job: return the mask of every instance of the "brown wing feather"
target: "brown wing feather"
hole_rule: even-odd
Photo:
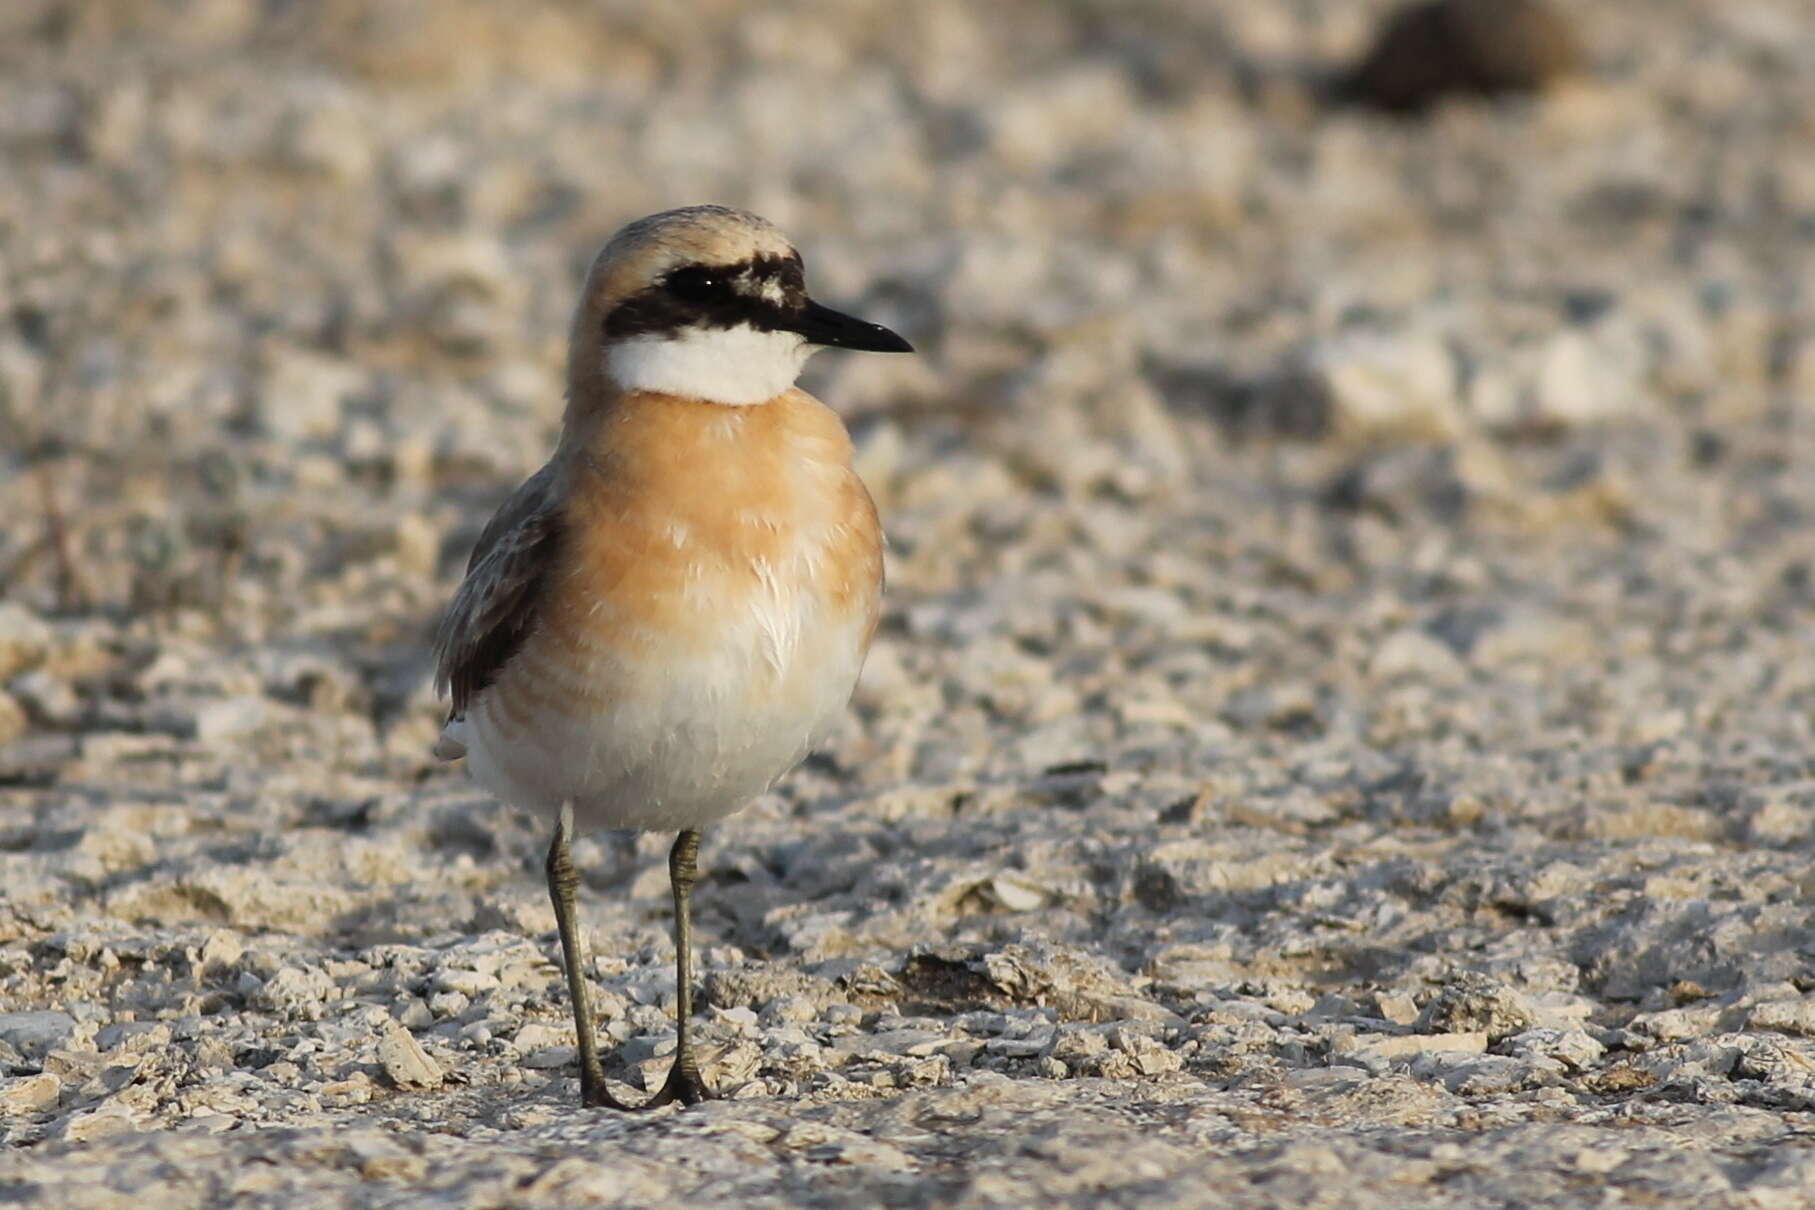
[[[550,463],[520,486],[486,525],[469,560],[467,574],[438,627],[435,642],[437,692],[452,693],[450,718],[462,718],[472,697],[491,684],[505,664],[515,655],[534,626],[537,606],[553,566],[561,536],[561,519],[553,500],[554,468]]]

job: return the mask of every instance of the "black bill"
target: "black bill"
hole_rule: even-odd
[[[886,352],[914,352],[913,347],[903,338],[884,326],[865,321],[810,301],[791,326],[811,344],[863,351]]]

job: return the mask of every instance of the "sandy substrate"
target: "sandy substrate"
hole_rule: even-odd
[[[1815,11],[1792,1],[1574,5],[1590,74],[1535,101],[1451,105],[1409,122],[1328,106],[1318,85],[1361,48],[1379,3],[816,3],[734,20],[735,5],[556,5],[19,1],[0,14],[0,1157],[0,1201],[24,1207],[687,1206],[1802,1207],[1815,1190]],[[799,239],[818,295],[910,335],[920,359],[821,357],[806,383],[848,414],[892,540],[884,626],[845,733],[771,794],[707,838],[697,908],[710,1105],[631,1118],[577,1109],[573,1038],[539,866],[547,832],[433,763],[426,634],[488,512],[551,446],[567,315],[583,264],[621,221],[706,199],[753,207]],[[598,835],[577,845],[593,984],[614,1080],[653,1087],[674,1042],[665,838]]]

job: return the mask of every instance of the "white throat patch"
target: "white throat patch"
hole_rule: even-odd
[[[637,336],[613,342],[605,348],[605,372],[623,391],[641,390],[689,397],[731,406],[762,404],[792,388],[807,359],[818,349],[795,332],[758,330],[745,323],[729,328],[688,327],[668,336]]]

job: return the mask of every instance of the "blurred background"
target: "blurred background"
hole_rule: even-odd
[[[1555,724],[1608,736],[1629,757],[1715,716],[1794,746],[1808,738],[1809,395],[1815,388],[1815,13],[1796,1],[1442,5],[1398,18],[1374,0],[700,3],[281,0],[12,0],[0,14],[0,729],[11,784],[36,787],[232,741],[331,779],[421,773],[439,710],[425,691],[426,633],[489,509],[548,453],[558,423],[566,318],[584,265],[617,225],[658,208],[714,200],[766,214],[803,247],[817,295],[906,332],[920,358],[820,357],[806,381],[848,416],[893,539],[890,614],[860,707],[886,778],[1109,760],[1200,771],[1220,753],[1288,750],[1312,737],[1519,749]],[[1727,672],[1740,632],[1774,687]]]
[[[717,1086],[753,1100],[584,1148],[603,1190],[635,1178],[667,1202],[794,1147],[788,1184],[841,1206],[944,1196],[936,1174],[1046,1104],[1039,1146],[1002,1141],[996,1189],[1078,1162],[1077,1187],[1192,1205],[1251,1170],[1268,1205],[1342,1198],[1370,1171],[1395,1207],[1423,1184],[1454,1205],[1470,1163],[1488,1204],[1579,1204],[1583,1188],[1804,1205],[1811,1178],[1800,1124],[1815,1101],[1815,473],[1815,7],[1806,0],[1443,0],[1402,10],[1385,0],[813,0],[791,4],[430,0],[0,0],[0,1010],[0,1138],[120,1138],[77,1165],[44,1148],[9,1186],[52,1201],[151,1186],[108,1166],[139,1130],[182,1129],[136,1153],[158,1173],[265,1181],[274,1147],[314,1174],[354,1151],[238,1126],[474,1131],[466,1145],[347,1169],[567,1206],[585,1200],[528,1180],[573,1145],[567,1016],[541,871],[546,832],[428,757],[443,712],[428,688],[428,634],[491,510],[553,447],[569,312],[586,262],[621,223],[678,204],[726,202],[768,215],[801,245],[816,296],[906,334],[919,357],[819,356],[805,382],[847,416],[891,541],[886,612],[845,732],[708,840],[696,914]],[[663,836],[576,843],[600,1005],[618,1063],[660,1077],[672,974]],[[838,1116],[869,1151],[828,1150],[784,1116]],[[746,1110],[778,1123],[715,1154],[705,1126]],[[1242,1149],[1272,1131],[1316,1146]]]

